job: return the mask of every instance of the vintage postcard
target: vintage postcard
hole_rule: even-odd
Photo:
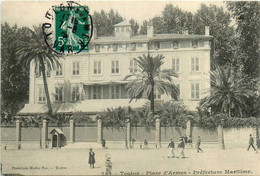
[[[1,175],[152,175],[260,175],[260,140],[259,136],[260,114],[260,78],[259,48],[260,26],[260,3],[256,1],[139,1],[135,0],[100,1],[1,1],[1,133]]]

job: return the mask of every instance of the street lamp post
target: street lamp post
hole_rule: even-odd
[[[225,149],[224,138],[224,133],[223,128],[224,124],[224,120],[222,117],[221,122],[221,128],[222,138],[221,136],[222,140],[221,142],[222,146],[221,144],[221,149],[225,150],[223,149]]]

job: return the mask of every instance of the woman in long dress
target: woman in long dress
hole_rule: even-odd
[[[94,168],[95,160],[95,154],[92,150],[92,148],[90,148],[89,157],[89,161],[88,162],[90,165],[90,169],[91,167],[92,165],[92,168]]]

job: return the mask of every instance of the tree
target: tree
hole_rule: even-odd
[[[213,39],[211,47],[211,54],[212,62],[211,68],[213,68],[213,65],[216,64],[222,65],[231,64],[234,62],[233,59],[237,59],[233,57],[234,53],[235,49],[236,50],[234,42],[236,41],[235,32],[233,27],[231,27],[231,15],[227,12],[221,7],[217,7],[216,5],[212,5],[208,6],[202,3],[200,8],[193,17],[193,27],[192,32],[195,34],[204,35],[205,31],[205,26],[209,26],[210,30],[210,35],[212,35]]]
[[[181,33],[185,30],[191,30],[192,28],[192,14],[184,11],[177,7],[175,7],[171,4],[167,4],[162,12],[162,18],[161,16],[163,23],[160,25],[163,25],[163,27],[161,26],[158,28],[164,28],[164,32],[162,33]]]
[[[173,102],[167,101],[169,102],[164,102],[156,104],[156,109],[158,109],[158,113],[159,113],[161,118],[159,119],[162,121],[160,121],[163,126],[168,126],[166,125],[173,126],[180,126],[184,127],[186,126],[187,116],[191,114],[190,113],[185,105],[181,102]]]
[[[258,78],[260,73],[260,58],[259,60],[260,53],[260,49],[259,45],[260,41],[260,30],[259,32],[260,24],[260,3],[256,1],[254,2],[239,1],[237,2],[227,2],[227,6],[229,11],[231,11],[232,16],[236,21],[237,26],[236,31],[239,37],[238,50],[241,52],[237,57],[240,66],[242,66],[242,70],[243,74],[247,75],[252,78]]]
[[[42,74],[42,75],[44,86],[45,93],[47,102],[48,112],[49,117],[51,118],[53,117],[53,113],[48,89],[46,73],[47,69],[55,69],[59,64],[59,56],[52,52],[52,49],[47,46],[45,42],[43,33],[41,27],[41,26],[36,27],[35,25],[34,27],[34,31],[30,30],[30,40],[28,41],[19,41],[19,45],[17,50],[16,53],[18,56],[18,64],[24,64],[27,69],[32,61],[35,63],[35,68],[39,68],[39,69]]]
[[[139,24],[137,23],[138,22],[133,19],[132,19],[128,22],[130,23],[133,30],[133,35],[137,35],[138,33],[139,28]]]
[[[103,10],[100,11],[102,12],[98,12],[94,11],[93,17],[94,25],[97,31],[97,36],[110,36],[114,34],[114,29],[113,25],[114,25],[123,21],[123,17],[116,11],[116,13],[112,8],[108,13]]]
[[[173,84],[173,80],[172,77],[178,77],[178,74],[176,73],[172,70],[163,70],[161,71],[160,69],[164,62],[163,61],[164,56],[160,55],[153,57],[149,54],[147,55],[139,56],[138,59],[134,58],[134,59],[137,63],[140,69],[140,72],[128,75],[125,78],[125,80],[130,80],[126,87],[126,91],[129,95],[132,102],[133,99],[139,99],[143,97],[147,97],[150,101],[150,107],[153,114],[154,114],[154,94],[156,90],[160,93],[158,94],[164,94],[164,93],[171,96],[172,98],[177,99],[177,97],[179,92],[177,87]],[[130,79],[133,78],[135,79]]]
[[[208,96],[201,100],[201,107],[205,107],[206,109],[211,108],[211,112],[214,114],[221,112],[223,113],[227,113],[230,117],[238,115],[243,118],[243,112],[245,112],[247,107],[247,106],[246,102],[255,95],[252,87],[249,86],[251,85],[245,84],[245,83],[243,78],[237,78],[230,68],[228,66],[227,68],[216,65],[216,66],[215,70],[210,72],[211,76],[211,92]]]
[[[127,130],[125,129],[126,127],[127,120],[131,120],[128,118],[130,117],[129,112],[130,111],[125,108],[119,107],[114,109],[112,108],[107,108],[107,110],[99,114],[101,120],[104,125],[104,126],[108,127],[112,127],[118,130],[122,130],[124,132],[125,136],[126,148],[128,148],[127,135]]]
[[[147,33],[147,27],[149,23],[147,20],[144,20],[143,23],[140,28],[139,34],[142,35],[146,35]]]
[[[28,102],[29,88],[29,71],[20,64],[17,63],[17,54],[14,52],[17,47],[17,41],[21,40],[28,41],[28,28],[22,27],[24,28],[19,28],[15,25],[11,27],[7,24],[7,23],[1,24],[1,39],[2,43],[1,48],[1,111],[1,116],[4,117],[4,123],[8,123],[11,122],[16,113],[22,108],[24,104]]]

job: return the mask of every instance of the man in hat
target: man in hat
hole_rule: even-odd
[[[112,157],[108,154],[106,154],[106,159],[105,163],[106,167],[106,174],[111,175],[112,167],[112,163],[110,159]]]
[[[179,153],[178,159],[179,157],[180,159],[181,154],[183,159],[184,158],[185,158],[184,150],[185,146],[185,144],[184,137],[180,137],[180,141],[178,145]]]
[[[169,157],[174,158],[174,151],[175,145],[173,140],[171,138],[170,140],[170,144],[169,142],[168,148],[170,148],[169,155],[168,153],[168,158],[171,158]]]
[[[255,147],[254,146],[254,140],[252,136],[252,134],[250,134],[249,141],[249,145],[247,150],[248,152],[251,146],[252,146],[255,151],[256,151]]]
[[[204,151],[200,148],[201,140],[200,136],[198,136],[197,145],[197,152],[198,154],[200,150],[202,152]]]

